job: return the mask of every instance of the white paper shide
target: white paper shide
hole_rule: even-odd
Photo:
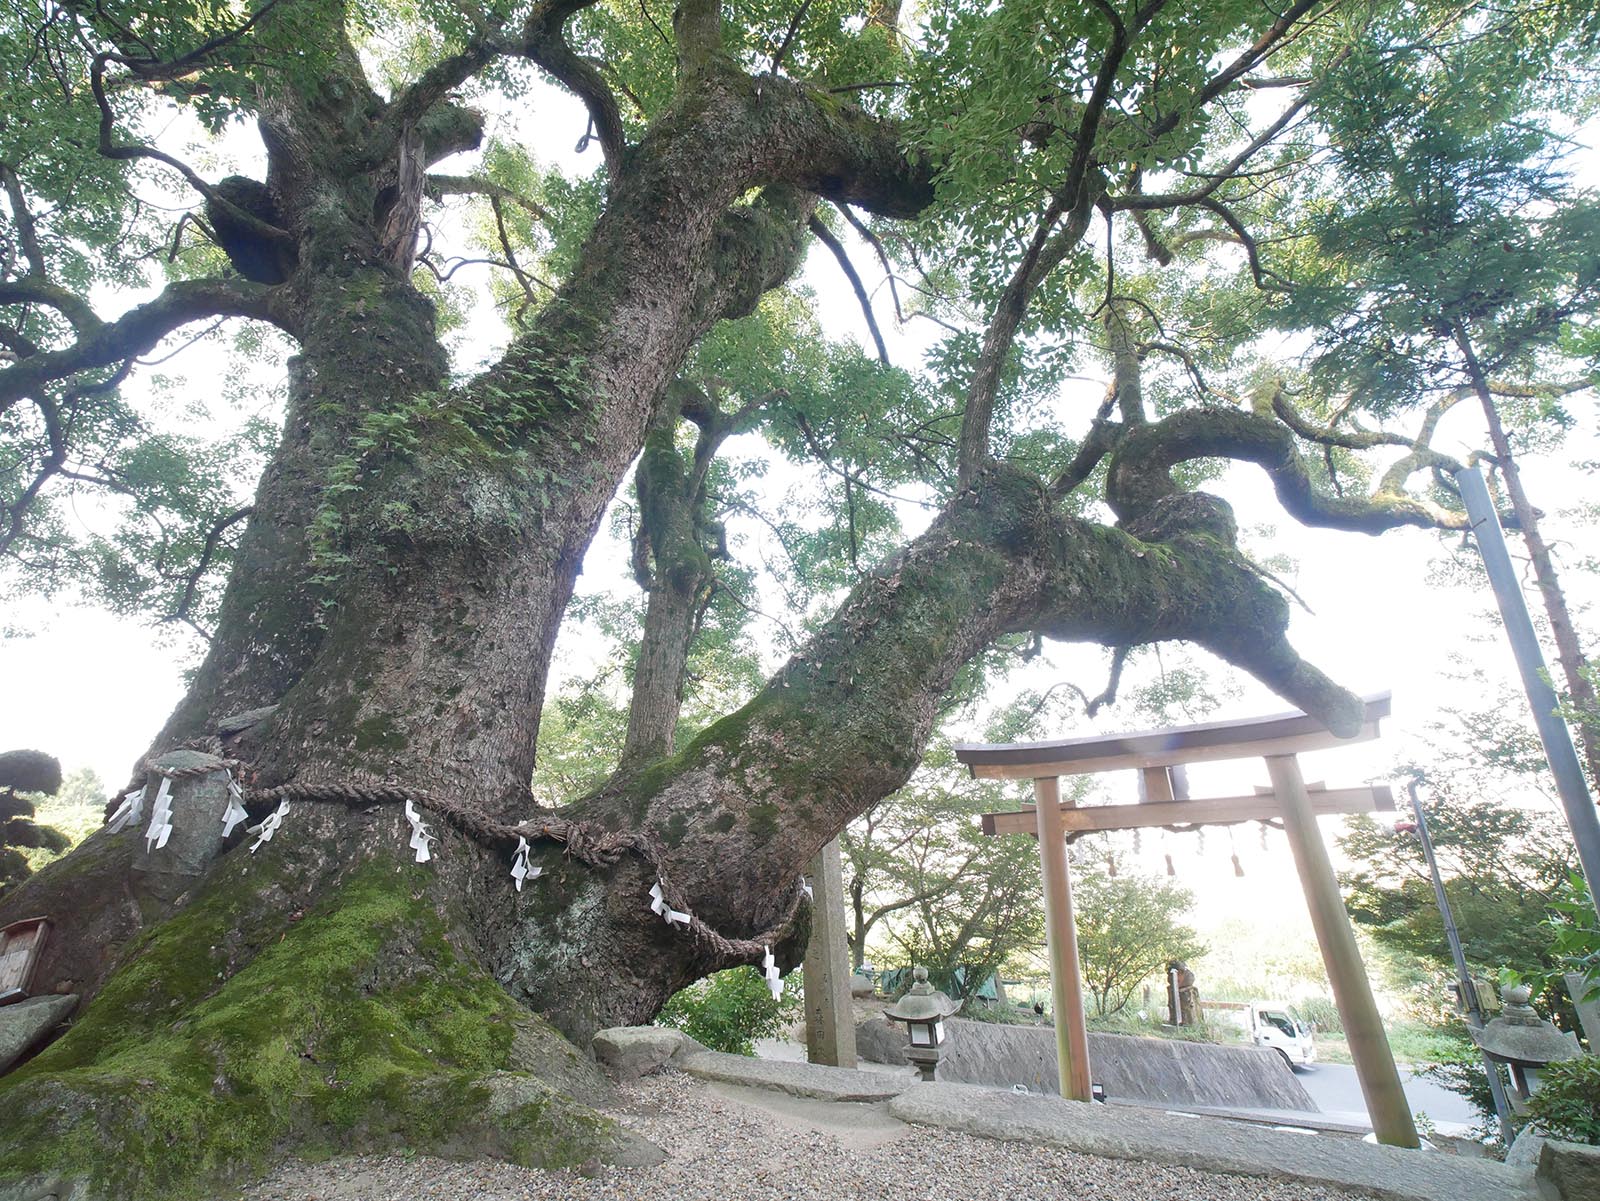
[[[262,845],[271,840],[282,824],[284,818],[290,810],[289,802],[285,800],[257,826],[249,828],[250,832],[258,834],[257,840],[249,848],[253,855]]]
[[[431,859],[430,844],[434,838],[412,802],[407,800],[404,807],[405,816],[412,830],[409,846],[416,852],[415,861],[419,863],[426,863]]]
[[[124,796],[117,808],[108,819],[107,826],[110,832],[117,833],[138,822],[142,817],[146,788],[141,787]]]
[[[774,999],[780,999],[783,987],[781,974],[776,965],[775,958],[769,947],[764,947],[764,953],[762,963],[763,975]]]
[[[519,836],[510,872],[515,882],[516,889],[520,892],[526,880],[538,878],[542,873],[542,866],[530,864],[531,849],[526,839]]]
[[[147,853],[151,850],[165,847],[172,831],[171,780],[163,775],[153,805],[151,821],[146,833]]]
[[[229,800],[223,815],[223,839],[227,838],[238,824],[246,820],[248,815],[243,805],[243,791],[230,773],[228,777]]]
[[[691,914],[673,909],[665,899],[662,882],[658,881],[650,890],[651,903],[650,908],[670,925],[680,925],[686,928],[690,925]]]

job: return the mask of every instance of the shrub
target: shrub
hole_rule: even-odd
[[[1543,1069],[1540,1087],[1527,1102],[1527,1114],[1553,1137],[1600,1146],[1600,1056],[1589,1055],[1552,1064]]]
[[[1343,1034],[1342,1020],[1335,1003],[1331,998],[1321,996],[1306,996],[1295,1007],[1303,1019],[1312,1024],[1317,1033]]]
[[[760,972],[752,966],[743,966],[718,972],[672,995],[658,1018],[659,1023],[681,1030],[710,1049],[749,1056],[755,1055],[755,1039],[778,1036],[800,1011],[800,972],[793,972],[785,981],[781,998],[775,1000]]]

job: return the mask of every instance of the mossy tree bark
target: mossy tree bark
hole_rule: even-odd
[[[675,451],[673,382],[695,342],[718,320],[744,313],[794,269],[818,197],[911,217],[931,200],[928,166],[905,153],[894,125],[774,73],[752,78],[721,52],[714,3],[680,5],[678,96],[628,145],[601,86],[560,36],[577,3],[541,3],[517,38],[495,36],[386,101],[374,92],[336,24],[322,32],[339,51],[316,82],[264,80],[260,108],[276,239],[234,254],[284,266],[281,282],[217,286],[211,311],[251,311],[298,341],[283,439],[260,485],[209,657],[153,749],[226,731],[222,749],[248,763],[252,786],[390,785],[450,799],[461,821],[427,815],[440,841],[431,864],[411,864],[398,806],[296,801],[279,835],[254,854],[236,839],[186,894],[157,896],[129,882],[142,831],[103,832],[0,902],[0,921],[46,911],[58,926],[39,979],[87,999],[68,1036],[0,1083],[0,1177],[82,1178],[99,1197],[181,1196],[286,1148],[414,1146],[561,1164],[623,1147],[613,1131],[538,1080],[591,1099],[599,1086],[540,1037],[535,1012],[578,1041],[600,1026],[647,1021],[676,988],[730,962],[725,945],[676,930],[646,908],[650,885],[668,877],[673,901],[730,938],[775,937],[790,964],[804,942],[796,881],[820,846],[913,772],[955,672],[998,637],[1017,630],[1120,646],[1183,638],[1211,648],[1342,732],[1356,728],[1359,703],[1296,655],[1286,639],[1287,606],[1235,549],[1232,518],[1219,500],[1176,488],[1168,469],[1189,457],[1235,453],[1272,471],[1309,520],[1348,521],[1352,504],[1314,496],[1283,425],[1241,413],[1203,431],[1179,418],[1101,430],[1071,480],[1044,481],[990,459],[985,440],[963,448],[963,487],[926,533],[865,578],[833,617],[751,702],[674,753],[665,716],[708,575],[695,472]],[[430,306],[397,263],[391,218],[408,154],[431,162],[476,140],[479,123],[446,97],[470,71],[503,53],[528,56],[589,101],[609,163],[606,205],[567,280],[498,364],[467,384],[450,385]],[[513,891],[507,841],[465,836],[477,821],[539,819],[525,801],[552,646],[580,564],[604,508],[643,448],[641,487],[656,572],[672,583],[650,686],[661,699],[631,738],[624,772],[559,818],[630,835],[651,851],[603,862],[538,841],[539,880]],[[1073,517],[1063,499],[1109,451],[1119,528]],[[118,323],[72,361],[92,366],[148,346],[149,329]],[[1363,508],[1364,529],[1414,520],[1402,505]],[[271,713],[237,730],[225,719],[271,706]]]

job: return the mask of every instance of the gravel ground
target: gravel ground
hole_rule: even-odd
[[[1166,1201],[1177,1196],[1212,1201],[1353,1201],[1352,1195],[1336,1189],[1212,1174],[1142,1162],[1100,1159],[1069,1152],[911,1127],[877,1146],[848,1148],[834,1135],[782,1121],[759,1108],[737,1102],[680,1073],[668,1072],[625,1086],[619,1120],[665,1149],[671,1158],[654,1168],[545,1172],[494,1162],[457,1163],[422,1157],[350,1158],[317,1164],[287,1163],[242,1194],[244,1201],[582,1201],[634,1199],[641,1201],[852,1201],[857,1198],[908,1201],[937,1197],[1099,1198],[1108,1201]]]

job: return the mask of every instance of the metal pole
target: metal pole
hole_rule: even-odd
[[[1503,532],[1480,469],[1469,465],[1455,473],[1479,550],[1499,607],[1545,753],[1576,844],[1579,859],[1596,912],[1600,916],[1600,816],[1591,796],[1567,726],[1557,711],[1557,700],[1514,568],[1505,545]]]
[[[1417,1149],[1420,1141],[1337,882],[1295,755],[1277,755],[1264,758],[1304,890],[1308,908],[1374,1131],[1380,1143]]]
[[[1070,878],[1060,814],[1059,778],[1047,777],[1034,779],[1037,830],[1044,887],[1047,944],[1051,962],[1051,979],[1058,1059],[1058,1081],[1061,1097],[1088,1102],[1092,1097],[1085,1013],[1082,1000],[1081,970],[1071,901]]]
[[[1462,1000],[1469,1024],[1478,1030],[1484,1026],[1484,1017],[1479,1004],[1475,985],[1470,975],[1453,915],[1442,881],[1422,804],[1418,795],[1416,779],[1407,784],[1417,824],[1417,831],[1431,878],[1447,941],[1456,967]],[[1482,1053],[1484,1068],[1491,1093],[1503,1143],[1509,1148],[1514,1138],[1510,1107],[1504,1091],[1504,1083],[1497,1066],[1487,1053]]]

